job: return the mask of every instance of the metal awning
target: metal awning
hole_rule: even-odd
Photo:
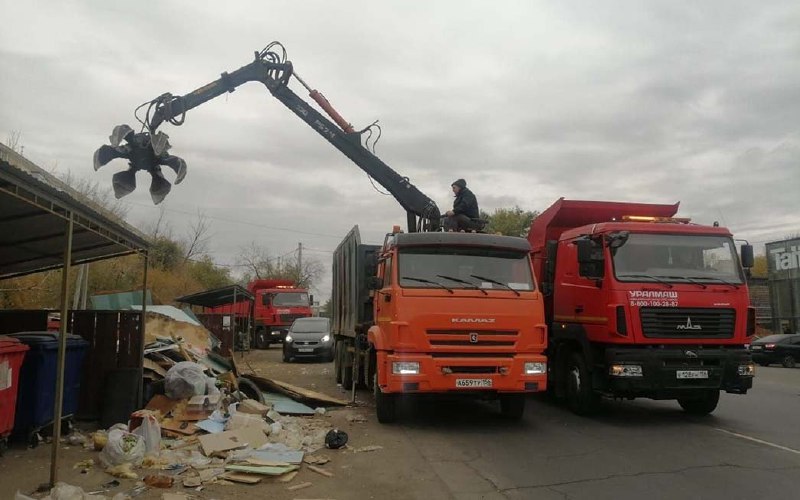
[[[72,244],[72,265],[133,253],[148,248],[147,238],[138,231],[89,200],[51,174],[31,162],[4,145],[0,143],[0,279],[7,278],[63,267],[67,235],[66,230],[67,222],[71,214],[74,226]]]
[[[253,301],[255,297],[241,285],[231,285],[229,286],[212,289],[180,297],[175,299],[176,302],[205,307],[212,307],[229,304],[236,302]]]

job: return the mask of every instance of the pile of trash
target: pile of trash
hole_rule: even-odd
[[[290,483],[302,467],[327,478],[334,474],[324,467],[332,458],[322,451],[347,449],[348,434],[331,426],[328,407],[345,406],[348,402],[281,382],[252,375],[221,377],[207,367],[191,361],[180,361],[164,373],[164,393],[153,396],[144,408],[131,414],[130,420],[86,436],[76,433],[66,439],[71,443],[99,453],[95,457],[75,464],[75,468],[84,471],[98,467],[116,478],[137,480],[136,486],[125,494],[134,496],[149,488],[189,488],[199,491],[211,484],[256,484],[264,482]],[[286,486],[293,490],[308,487],[311,482]],[[372,446],[352,451],[373,451],[380,448]],[[106,498],[87,493],[85,498]],[[62,498],[51,492],[52,499]],[[102,490],[91,494],[103,494]]]

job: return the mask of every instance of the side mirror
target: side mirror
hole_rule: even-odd
[[[383,286],[383,280],[380,278],[376,276],[371,276],[369,279],[368,284],[370,289],[373,290],[379,290],[384,287]]]
[[[587,238],[588,239],[580,239],[575,241],[577,248],[577,256],[579,264],[588,264],[600,262],[603,262],[603,255],[602,246],[592,240]]]
[[[742,267],[746,269],[751,269],[754,265],[754,250],[752,245],[748,244],[742,245],[740,250]]]

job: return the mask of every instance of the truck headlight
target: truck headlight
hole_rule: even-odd
[[[392,373],[396,375],[414,375],[419,374],[419,362],[392,362]]]
[[[641,365],[627,364],[612,364],[609,369],[609,375],[617,377],[643,377],[643,370]]]
[[[326,342],[330,341],[330,336],[328,333],[321,338],[321,342]]]
[[[738,368],[738,376],[755,376],[755,366],[752,362],[747,364],[739,365]]]
[[[529,375],[542,374],[546,373],[547,367],[546,362],[526,362],[524,365],[524,371],[525,375]]]

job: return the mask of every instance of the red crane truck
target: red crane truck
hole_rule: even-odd
[[[679,204],[671,205],[565,200],[561,198],[533,221],[528,238],[531,244],[534,267],[544,294],[548,331],[549,389],[578,415],[595,412],[601,397],[675,399],[687,413],[708,414],[717,407],[720,391],[744,395],[753,385],[754,366],[745,347],[755,329],[755,313],[749,302],[745,268],[752,267],[752,246],[743,244],[740,258],[730,232],[722,227],[692,224],[688,219],[674,218]]]
[[[249,282],[246,289],[254,296],[253,316],[254,324],[252,343],[259,349],[267,349],[271,344],[283,342],[289,327],[295,319],[312,316],[311,298],[307,289],[297,287],[295,281],[284,279],[259,279]],[[229,304],[210,308],[209,312],[216,313],[231,313],[234,309],[237,315],[245,317],[250,314],[248,303],[240,302],[235,305]]]

